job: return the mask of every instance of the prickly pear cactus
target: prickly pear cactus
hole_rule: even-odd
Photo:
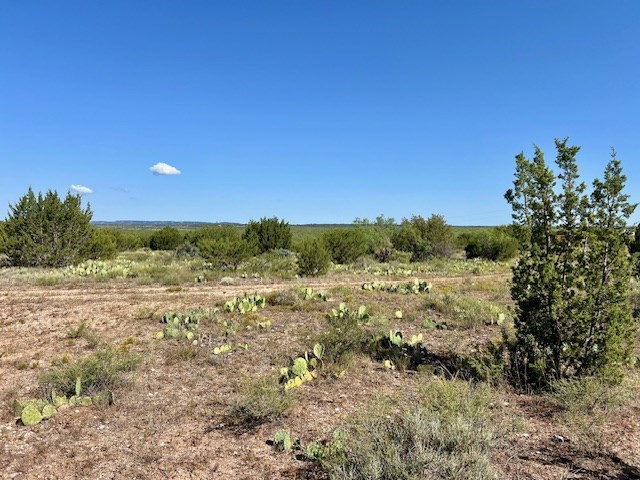
[[[49,404],[48,404],[43,407],[41,414],[43,419],[47,419],[52,417],[56,414],[57,410],[56,409],[53,405]]]
[[[41,422],[43,418],[42,414],[34,403],[28,403],[22,410],[20,417],[22,422],[25,426],[29,426],[37,424]]]

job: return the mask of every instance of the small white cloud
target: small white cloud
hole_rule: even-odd
[[[72,184],[70,188],[72,191],[80,195],[89,194],[93,193],[93,190],[85,186],[81,185]]]
[[[150,167],[150,171],[155,175],[180,175],[181,171],[174,167],[166,163],[160,162]]]

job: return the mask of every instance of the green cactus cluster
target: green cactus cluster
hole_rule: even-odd
[[[302,289],[300,293],[300,297],[304,300],[314,300],[327,301],[327,296],[325,292],[315,291],[313,288],[307,287]]]
[[[312,380],[318,376],[318,369],[320,368],[325,349],[323,344],[318,343],[314,345],[312,352],[307,351],[301,356],[293,358],[289,367],[284,367],[280,369],[280,381],[284,386],[285,391],[301,386],[304,383]]]
[[[260,308],[264,308],[266,304],[266,298],[258,294],[250,295],[245,295],[242,297],[237,297],[224,303],[224,310],[231,313],[236,312],[243,314],[256,311]]]
[[[293,450],[294,448],[299,446],[299,440],[292,437],[288,430],[284,429],[280,429],[275,433],[273,441],[274,446],[280,451],[289,452]]]
[[[94,277],[111,278],[126,278],[134,276],[133,269],[133,262],[123,259],[109,261],[89,260],[74,266],[68,266],[62,270],[64,276]]]
[[[348,434],[346,430],[339,428],[334,430],[330,439],[324,442],[313,441],[306,445],[306,455],[308,459],[323,462],[328,460],[335,461],[346,456],[346,446],[348,438]]]
[[[248,350],[249,346],[245,341],[244,343],[236,343],[235,345],[228,343],[216,346],[211,352],[215,355],[219,355],[237,350]]]
[[[412,281],[407,283],[387,283],[383,281],[375,281],[362,284],[362,290],[375,291],[383,291],[391,293],[412,294],[416,294],[424,292],[430,292],[432,286],[429,282],[420,280],[416,278]]]
[[[415,370],[420,365],[425,363],[428,357],[428,352],[422,343],[423,339],[423,334],[412,335],[407,342],[400,331],[390,330],[388,334],[378,336],[374,341],[372,351],[374,358],[383,362],[384,366],[389,369],[408,369]]]
[[[195,345],[199,343],[196,337],[198,327],[201,321],[209,318],[219,311],[216,309],[191,309],[181,312],[175,312],[171,311],[164,314],[160,322],[166,325],[162,330],[156,333],[156,339],[182,339],[191,342]]]
[[[338,309],[332,309],[330,313],[326,316],[328,320],[350,320],[354,319],[360,321],[367,321],[370,317],[366,310],[366,306],[362,305],[356,310],[352,310],[344,303],[340,303]]]
[[[59,395],[54,391],[51,392],[51,400],[47,401],[43,399],[16,399],[13,403],[13,411],[15,416],[20,418],[23,425],[28,426],[36,425],[42,421],[51,418],[56,415],[59,409],[65,406],[73,407],[84,406],[105,406],[113,404],[113,395],[110,391],[105,391],[93,396],[82,395],[82,389],[80,381],[76,382],[76,394],[70,397],[63,395]]]

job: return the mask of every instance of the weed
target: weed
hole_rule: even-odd
[[[550,397],[554,403],[560,407],[561,411],[557,416],[575,437],[573,441],[587,452],[592,454],[606,450],[609,441],[605,434],[605,426],[620,409],[628,404],[632,396],[632,391],[628,381],[620,384],[613,384],[600,377],[588,377],[580,379],[566,379],[553,382]]]
[[[92,394],[110,390],[124,384],[124,373],[133,370],[139,362],[139,358],[129,353],[110,347],[106,347],[98,350],[86,357],[67,364],[61,364],[40,377],[40,386],[46,398],[51,398],[51,392],[54,391],[61,395],[71,396],[75,394],[79,378],[83,391]]]
[[[238,398],[229,411],[229,415],[236,424],[252,427],[274,420],[282,416],[284,412],[292,406],[295,398],[291,392],[283,390],[279,384],[277,378],[271,376],[267,377],[247,377],[243,379],[240,385]]]
[[[87,348],[93,349],[97,347],[100,343],[100,339],[94,329],[87,325],[86,321],[82,321],[79,326],[74,329],[67,330],[66,339],[84,339],[87,343]]]
[[[481,300],[469,297],[446,293],[430,295],[425,305],[425,309],[437,312],[460,323],[465,328],[471,329],[487,324],[502,324],[506,318],[500,307]]]
[[[495,478],[490,468],[489,455],[495,443],[496,437],[487,408],[491,400],[490,389],[477,389],[464,382],[456,381],[437,380],[427,389],[421,406],[394,413],[385,408],[367,412],[355,420],[347,431],[343,453],[334,457],[323,458],[322,466],[329,471],[332,479],[344,480],[420,479],[424,478],[489,480]]]

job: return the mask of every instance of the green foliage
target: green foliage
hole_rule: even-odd
[[[278,450],[286,452],[290,452],[293,448],[298,446],[299,441],[291,436],[288,430],[281,429],[276,432],[274,436],[273,444]]]
[[[291,392],[284,391],[275,377],[246,377],[240,384],[238,397],[231,408],[230,413],[230,417],[235,421],[250,426],[254,426],[278,419],[293,405],[295,398]]]
[[[175,250],[184,240],[184,235],[175,227],[166,226],[153,234],[150,239],[149,246],[152,250]]]
[[[232,226],[226,225],[224,226],[211,226],[199,230],[195,238],[197,243],[196,244],[202,257],[207,260],[218,265],[223,269],[230,268],[236,269],[244,261],[251,257],[255,254],[255,248],[242,238],[238,230]]]
[[[87,251],[86,256],[91,259],[100,260],[112,259],[116,256],[118,243],[117,242],[117,236],[114,229],[104,229],[92,228],[91,234],[91,238],[87,246]]]
[[[443,315],[448,319],[454,320],[460,323],[463,328],[475,328],[482,325],[502,324],[507,318],[503,308],[487,301],[467,296],[445,293],[447,294],[431,294],[428,298],[425,304],[426,309],[435,311]]]
[[[50,190],[44,196],[40,193],[36,196],[30,187],[27,194],[20,198],[16,204],[10,206],[10,211],[4,225],[5,232],[8,239],[7,254],[12,265],[29,267],[34,266],[59,267],[77,263],[87,258],[88,247],[91,241],[92,233],[90,222],[92,215],[91,208],[81,209],[81,196],[68,193],[64,200],[61,200],[56,192]]]
[[[8,239],[5,229],[6,231],[5,226],[3,221],[0,221],[0,255],[4,255],[7,251],[8,247]]]
[[[425,363],[428,356],[428,352],[422,344],[423,334],[413,335],[409,341],[404,341],[402,333],[398,331],[392,330],[386,335],[379,335],[372,343],[370,348],[372,357],[378,361],[383,361],[387,368],[403,371],[408,369],[415,370],[421,365]]]
[[[513,272],[512,297],[516,304],[516,340],[512,358],[521,383],[544,388],[550,380],[602,374],[612,379],[620,376],[621,366],[630,360],[634,337],[634,325],[629,300],[629,290],[631,267],[625,241],[627,220],[635,208],[623,192],[626,179],[613,151],[604,173],[604,180],[595,179],[591,195],[584,194],[587,186],[579,181],[576,157],[580,147],[568,146],[565,140],[556,140],[558,176],[546,165],[542,151],[536,147],[534,159],[530,161],[521,153],[517,156],[514,188],[504,195],[512,207],[514,222],[526,235],[521,242],[521,257]]]
[[[248,223],[242,236],[245,241],[251,245],[254,245],[259,253],[263,253],[275,249],[291,249],[292,232],[289,224],[283,220],[279,220],[276,216],[271,218],[261,218],[259,222],[252,220]]]
[[[318,276],[326,273],[331,265],[331,256],[324,243],[319,239],[312,239],[301,242],[296,248],[299,274],[303,276]]]
[[[356,218],[353,222],[357,229],[361,231],[364,235],[368,253],[377,255],[379,261],[387,261],[391,252],[391,237],[396,227],[395,219],[379,215],[373,222],[367,219]]]
[[[349,438],[348,433],[345,429],[339,428],[334,430],[329,440],[324,442],[310,442],[306,448],[306,455],[308,459],[317,461],[322,464],[326,462],[329,463],[329,469],[331,463],[335,464],[346,460],[345,445]]]
[[[98,350],[86,357],[72,363],[61,365],[42,375],[40,379],[41,388],[46,394],[47,398],[52,398],[54,392],[70,397],[77,396],[77,384],[81,385],[82,392],[92,395],[105,391],[109,391],[123,384],[124,380],[123,374],[134,369],[140,361],[137,357],[125,351],[110,347],[106,347]]]
[[[196,346],[198,342],[198,338],[196,338],[198,327],[201,321],[210,318],[217,313],[217,309],[193,309],[179,312],[168,312],[164,314],[160,322],[166,325],[163,330],[156,333],[156,339],[169,339],[184,340],[191,342]]]
[[[398,229],[394,232],[391,239],[394,247],[399,250],[411,253],[411,261],[416,262],[426,260],[431,257],[447,257],[451,256],[454,250],[455,240],[455,235],[452,229],[446,222],[443,216],[435,214],[430,216],[427,220],[420,216],[414,216],[409,220],[404,218],[402,223]]]
[[[316,338],[316,342],[324,345],[323,357],[323,361],[328,364],[333,368],[340,369],[347,361],[351,356],[368,352],[372,337],[364,327],[364,323],[369,317],[366,313],[366,309],[363,305],[356,311],[352,311],[342,302],[338,309],[333,309],[326,317],[328,326],[321,335]]]
[[[114,261],[90,260],[86,261],[74,266],[67,266],[62,272],[63,276],[95,277],[102,278],[128,278],[134,276],[133,263],[127,260],[119,259]]]
[[[495,444],[497,434],[488,413],[488,407],[492,399],[489,390],[477,389],[464,382],[456,381],[436,381],[428,386],[422,405],[395,413],[383,410],[372,410],[357,418],[349,428],[341,442],[343,447],[334,458],[326,456],[320,464],[330,473],[332,479],[343,480],[374,480],[397,479],[416,480],[426,478],[462,480],[487,480],[496,478],[490,468],[489,456]]]
[[[319,368],[321,365],[325,350],[324,344],[315,344],[311,352],[306,352],[301,356],[292,359],[289,367],[284,367],[280,369],[280,381],[284,386],[285,391],[300,386],[304,383],[312,380],[317,377]]]
[[[464,250],[468,259],[481,258],[493,261],[499,261],[508,260],[515,257],[518,252],[518,240],[502,230],[495,229],[488,232],[484,231],[476,233],[465,234],[464,239],[465,243]]]
[[[332,229],[323,234],[322,239],[334,262],[340,264],[347,264],[352,263],[361,256],[367,253],[367,237],[362,229],[351,228],[347,229]]]
[[[224,310],[227,312],[237,312],[243,314],[256,311],[260,308],[264,308],[266,304],[266,298],[258,294],[250,295],[245,294],[243,297],[237,297],[224,303]]]
[[[411,294],[415,294],[423,292],[430,292],[431,288],[431,283],[417,279],[415,279],[411,282],[402,284],[394,283],[387,284],[386,282],[380,281],[369,282],[362,285],[362,290],[375,291],[383,291],[391,293]]]

